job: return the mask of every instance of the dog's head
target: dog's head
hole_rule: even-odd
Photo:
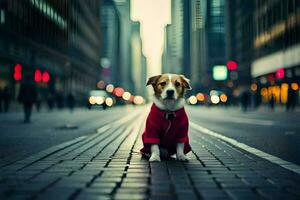
[[[168,104],[176,104],[178,101],[183,99],[186,90],[191,90],[190,81],[184,75],[172,74],[164,74],[155,76],[149,78],[147,82],[147,85],[152,85],[152,86],[154,90],[154,94],[155,98],[165,105]]]

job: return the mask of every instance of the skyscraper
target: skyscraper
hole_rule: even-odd
[[[132,29],[131,31],[132,22],[130,18],[130,0],[114,0],[117,8],[120,15],[120,54],[119,58],[121,62],[120,63],[120,67],[119,67],[121,76],[117,77],[119,78],[119,85],[123,87],[127,90],[132,91],[134,87],[132,78],[131,73],[132,68],[131,67],[131,35]]]
[[[165,39],[163,59],[163,67],[162,65],[163,72],[185,74],[186,76],[190,76],[190,27],[189,21],[190,19],[190,5],[189,1],[179,0],[171,0],[171,24],[166,26],[165,35]]]
[[[82,1],[78,0],[66,1],[68,0],[54,1],[30,0],[18,1],[0,1],[0,41],[1,47],[0,62],[5,68],[5,73],[0,73],[1,82],[8,85],[11,89],[17,91],[20,79],[14,79],[13,72],[16,65],[21,66],[22,74],[30,74],[34,75],[36,70],[43,72],[47,72],[50,77],[46,85],[41,83],[41,89],[54,94],[55,92],[62,91],[66,93],[76,93],[77,99],[83,98],[87,91],[95,86],[96,81],[100,78],[99,58],[100,42],[99,38],[100,32],[100,19],[99,10],[100,4],[98,0]],[[35,80],[39,83],[39,78]]]
[[[101,11],[101,69],[101,79],[105,81],[106,83],[110,83],[115,85],[119,85],[119,78],[118,74],[119,74],[121,70],[120,68],[121,62],[119,58],[120,54],[120,16],[115,4],[113,0],[106,0],[102,2]]]
[[[146,82],[146,77],[147,73],[146,68],[146,59],[142,52],[142,42],[140,34],[140,24],[139,22],[135,22],[133,23],[132,24],[131,45],[131,55],[132,71],[131,69],[132,74],[131,74],[133,81],[134,88],[132,91],[134,95],[140,95],[145,96],[146,94],[146,86],[145,88]]]
[[[190,2],[191,11],[190,30],[191,68],[191,76],[193,87],[199,89],[204,90],[216,87],[222,87],[224,83],[223,81],[217,81],[213,80],[212,74],[212,70],[215,65],[226,65],[225,46],[225,33],[224,4],[224,0],[213,0],[209,1],[203,0],[194,0]]]

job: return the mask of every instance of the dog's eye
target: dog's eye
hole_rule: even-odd
[[[179,87],[181,84],[178,82],[176,82],[175,85],[177,87]]]
[[[165,82],[158,83],[162,86],[165,86],[166,84],[166,82]]]

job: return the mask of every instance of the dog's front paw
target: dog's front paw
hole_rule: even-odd
[[[177,154],[177,160],[182,161],[188,161],[189,159],[186,155],[182,154]]]
[[[160,162],[161,161],[160,156],[156,154],[152,154],[150,158],[149,157],[149,162]]]

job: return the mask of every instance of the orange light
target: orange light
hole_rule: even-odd
[[[198,93],[196,96],[197,100],[201,102],[205,100],[205,97],[203,93]]]
[[[228,99],[226,94],[221,94],[220,97],[220,101],[224,103],[227,102],[227,98]]]
[[[289,85],[287,83],[283,83],[281,84],[280,99],[281,103],[287,103],[288,97],[288,91]]]
[[[292,83],[291,86],[292,90],[296,90],[295,91],[299,89],[299,87],[298,83]]]
[[[256,83],[252,83],[250,87],[251,91],[255,92],[256,90],[257,92],[257,84]]]
[[[262,88],[260,92],[260,93],[262,96],[266,96],[268,92],[267,88]]]

